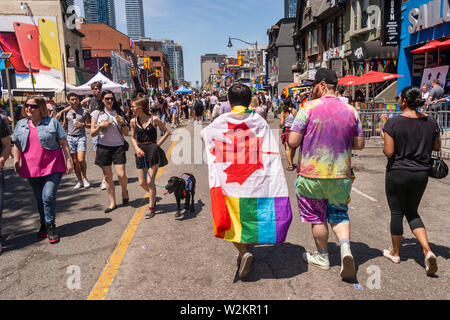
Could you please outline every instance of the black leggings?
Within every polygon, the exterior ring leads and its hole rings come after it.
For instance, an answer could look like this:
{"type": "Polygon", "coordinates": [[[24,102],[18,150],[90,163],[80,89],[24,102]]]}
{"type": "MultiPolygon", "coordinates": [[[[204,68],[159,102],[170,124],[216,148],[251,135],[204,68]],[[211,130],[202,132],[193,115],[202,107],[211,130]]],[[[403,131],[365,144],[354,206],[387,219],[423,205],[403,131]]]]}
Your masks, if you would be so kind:
{"type": "Polygon", "coordinates": [[[390,230],[392,235],[400,236],[403,235],[403,217],[405,216],[412,231],[418,228],[424,228],[424,225],[417,211],[421,200],[427,185],[429,175],[429,171],[419,171],[415,172],[407,170],[397,170],[386,171],[386,177],[385,186],[388,203],[391,213],[391,217],[390,230]]]}

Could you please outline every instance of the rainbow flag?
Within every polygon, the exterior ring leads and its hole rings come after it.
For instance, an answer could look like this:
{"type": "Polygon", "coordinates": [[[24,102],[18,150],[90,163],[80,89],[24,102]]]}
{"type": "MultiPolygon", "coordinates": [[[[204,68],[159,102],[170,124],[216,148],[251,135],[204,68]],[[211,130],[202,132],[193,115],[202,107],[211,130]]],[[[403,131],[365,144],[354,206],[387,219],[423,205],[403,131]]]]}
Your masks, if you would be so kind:
{"type": "Polygon", "coordinates": [[[281,243],[285,241],[292,218],[292,214],[286,181],[277,142],[273,135],[267,122],[257,114],[243,107],[234,107],[231,113],[223,114],[201,132],[207,150],[212,213],[215,237],[238,243],[270,244],[281,243]]]}

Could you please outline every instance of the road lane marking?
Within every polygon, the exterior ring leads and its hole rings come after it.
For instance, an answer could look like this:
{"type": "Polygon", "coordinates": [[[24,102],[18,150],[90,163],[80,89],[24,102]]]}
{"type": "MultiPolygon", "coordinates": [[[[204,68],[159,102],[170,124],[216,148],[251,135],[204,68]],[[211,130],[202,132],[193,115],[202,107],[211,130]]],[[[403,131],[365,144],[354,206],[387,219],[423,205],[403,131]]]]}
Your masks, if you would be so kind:
{"type": "Polygon", "coordinates": [[[374,198],[357,189],[354,187],[352,187],[352,190],[366,198],[373,202],[377,202],[379,201],[374,198]]]}
{"type": "MultiPolygon", "coordinates": [[[[131,242],[138,227],[142,220],[147,208],[147,204],[137,209],[109,260],[98,280],[94,286],[87,300],[105,300],[108,292],[119,270],[120,265],[131,242]]],[[[176,136],[171,145],[167,153],[167,158],[169,161],[173,149],[180,139],[176,136]]],[[[162,174],[167,166],[159,169],[156,177],[156,181],[162,174]]],[[[144,196],[148,198],[148,193],[144,196]]]]}

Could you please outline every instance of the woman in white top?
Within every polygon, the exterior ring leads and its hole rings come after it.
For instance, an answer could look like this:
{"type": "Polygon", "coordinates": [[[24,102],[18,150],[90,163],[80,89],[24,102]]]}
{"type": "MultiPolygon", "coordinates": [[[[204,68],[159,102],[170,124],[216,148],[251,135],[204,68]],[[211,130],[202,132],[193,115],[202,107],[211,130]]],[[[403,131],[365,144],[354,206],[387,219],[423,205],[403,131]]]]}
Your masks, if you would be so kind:
{"type": "Polygon", "coordinates": [[[91,124],[91,137],[99,136],[96,155],[95,164],[101,167],[103,172],[107,191],[110,201],[110,205],[104,212],[109,213],[117,208],[115,196],[115,190],[112,169],[112,164],[114,164],[114,168],[121,186],[123,203],[125,206],[129,201],[127,186],[128,180],[125,169],[127,144],[123,136],[128,135],[128,127],[125,119],[125,115],[116,101],[113,93],[109,90],[103,90],[101,97],[101,102],[98,109],[91,114],[92,119],[91,124]]]}

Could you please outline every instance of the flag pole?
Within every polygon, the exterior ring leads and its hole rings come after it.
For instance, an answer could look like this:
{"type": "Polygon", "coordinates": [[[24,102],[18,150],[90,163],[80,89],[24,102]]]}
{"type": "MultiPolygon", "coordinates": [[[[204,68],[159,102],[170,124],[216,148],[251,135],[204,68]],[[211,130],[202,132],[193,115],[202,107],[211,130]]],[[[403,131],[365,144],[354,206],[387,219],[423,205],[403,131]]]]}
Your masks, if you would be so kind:
{"type": "Polygon", "coordinates": [[[33,89],[33,93],[35,93],[34,78],[31,65],[31,62],[28,63],[30,75],[31,79],[31,81],[33,89]]]}

